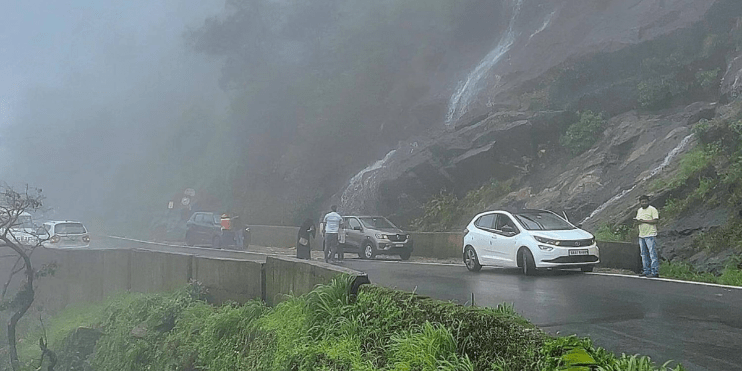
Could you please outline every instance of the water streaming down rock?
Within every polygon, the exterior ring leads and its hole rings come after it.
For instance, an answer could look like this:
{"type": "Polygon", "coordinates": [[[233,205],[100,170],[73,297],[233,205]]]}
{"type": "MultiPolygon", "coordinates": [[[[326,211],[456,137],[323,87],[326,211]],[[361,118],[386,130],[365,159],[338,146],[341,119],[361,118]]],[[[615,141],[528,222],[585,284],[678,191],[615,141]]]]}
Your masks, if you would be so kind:
{"type": "Polygon", "coordinates": [[[555,10],[547,16],[542,24],[542,26],[529,36],[528,43],[535,36],[543,31],[550,25],[553,18],[557,11],[555,10]]]}
{"type": "Polygon", "coordinates": [[[351,213],[366,213],[370,211],[364,210],[364,200],[371,199],[367,193],[376,192],[377,186],[377,176],[379,171],[385,167],[397,150],[396,149],[389,152],[380,160],[362,170],[350,179],[349,184],[343,192],[340,201],[341,212],[346,214],[351,213]]]}
{"type": "Polygon", "coordinates": [[[469,106],[477,95],[485,85],[486,78],[491,70],[511,48],[515,41],[517,35],[514,29],[515,23],[520,11],[523,0],[514,0],[512,15],[507,30],[500,40],[495,48],[487,54],[481,62],[470,72],[465,80],[460,82],[455,93],[450,98],[448,111],[446,119],[446,125],[451,125],[460,119],[468,110],[469,106]]]}
{"type": "Polygon", "coordinates": [[[689,134],[681,140],[681,142],[672,150],[666,156],[661,164],[652,170],[649,174],[642,178],[640,182],[638,182],[628,189],[624,190],[596,208],[591,214],[579,223],[584,223],[596,215],[604,210],[610,205],[622,198],[626,195],[631,192],[640,184],[652,178],[670,164],[670,163],[677,155],[680,151],[684,149],[693,137],[693,134],[689,134]]]}

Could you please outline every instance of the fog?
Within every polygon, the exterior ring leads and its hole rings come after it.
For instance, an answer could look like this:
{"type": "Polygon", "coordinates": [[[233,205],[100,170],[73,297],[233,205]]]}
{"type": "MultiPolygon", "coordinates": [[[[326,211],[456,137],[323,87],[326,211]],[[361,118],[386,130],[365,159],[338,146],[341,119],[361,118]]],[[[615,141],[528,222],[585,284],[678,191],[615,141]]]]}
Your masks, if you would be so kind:
{"type": "Polygon", "coordinates": [[[499,2],[468,0],[457,5],[444,0],[375,2],[361,1],[190,1],[154,2],[17,2],[0,16],[0,110],[0,180],[16,185],[29,184],[43,189],[46,198],[44,218],[79,219],[95,226],[149,228],[154,215],[167,212],[167,204],[190,186],[217,211],[239,212],[247,222],[291,224],[308,216],[318,217],[322,204],[342,188],[354,174],[398,145],[399,141],[435,125],[442,125],[448,98],[457,81],[453,72],[465,70],[488,50],[507,25],[510,11],[499,2]]]}
{"type": "Polygon", "coordinates": [[[204,20],[224,9],[224,1],[79,1],[51,2],[37,1],[11,1],[0,16],[0,179],[14,186],[26,184],[41,188],[46,197],[44,218],[79,219],[90,224],[103,225],[110,221],[121,222],[120,214],[132,217],[133,205],[144,205],[145,201],[160,202],[165,208],[171,185],[166,180],[177,176],[178,166],[164,155],[163,148],[173,145],[173,129],[190,120],[205,126],[213,125],[226,110],[227,100],[218,84],[220,64],[217,59],[193,52],[184,35],[203,24],[204,20]]]}

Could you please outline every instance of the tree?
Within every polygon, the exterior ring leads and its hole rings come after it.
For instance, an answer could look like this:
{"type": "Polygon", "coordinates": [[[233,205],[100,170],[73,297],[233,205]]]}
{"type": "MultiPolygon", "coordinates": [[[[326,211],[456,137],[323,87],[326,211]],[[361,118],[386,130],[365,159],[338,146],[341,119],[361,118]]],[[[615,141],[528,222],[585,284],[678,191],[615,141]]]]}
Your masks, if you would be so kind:
{"type": "Polygon", "coordinates": [[[3,184],[0,188],[0,244],[10,249],[16,257],[16,261],[4,285],[0,299],[0,309],[12,311],[7,324],[7,336],[11,366],[14,371],[20,371],[20,366],[16,345],[16,326],[29,309],[34,301],[34,280],[40,272],[33,268],[31,257],[35,248],[41,245],[44,240],[42,236],[36,234],[32,226],[30,232],[22,219],[30,212],[38,210],[42,205],[43,196],[40,189],[25,187],[24,191],[18,192],[11,187],[3,184]],[[22,271],[25,279],[11,300],[6,300],[7,290],[15,276],[22,271]]]}

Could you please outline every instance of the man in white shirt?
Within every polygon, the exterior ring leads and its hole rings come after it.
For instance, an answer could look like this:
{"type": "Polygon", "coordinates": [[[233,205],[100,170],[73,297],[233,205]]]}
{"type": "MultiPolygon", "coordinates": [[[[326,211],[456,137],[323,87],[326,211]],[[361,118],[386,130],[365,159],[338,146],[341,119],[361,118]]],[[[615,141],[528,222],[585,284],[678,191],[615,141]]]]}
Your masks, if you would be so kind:
{"type": "Polygon", "coordinates": [[[639,199],[641,206],[637,211],[635,219],[638,224],[639,234],[639,243],[641,252],[643,268],[642,276],[657,278],[659,277],[659,261],[656,246],[657,226],[659,218],[657,209],[650,205],[649,196],[643,195],[639,199]]]}
{"type": "MultiPolygon", "coordinates": [[[[337,213],[337,206],[332,204],[330,213],[326,214],[323,220],[324,228],[324,235],[326,251],[325,252],[325,262],[335,262],[335,256],[338,252],[338,235],[342,221],[343,220],[341,215],[337,213]]],[[[342,253],[338,255],[339,260],[342,260],[342,253]]]]}

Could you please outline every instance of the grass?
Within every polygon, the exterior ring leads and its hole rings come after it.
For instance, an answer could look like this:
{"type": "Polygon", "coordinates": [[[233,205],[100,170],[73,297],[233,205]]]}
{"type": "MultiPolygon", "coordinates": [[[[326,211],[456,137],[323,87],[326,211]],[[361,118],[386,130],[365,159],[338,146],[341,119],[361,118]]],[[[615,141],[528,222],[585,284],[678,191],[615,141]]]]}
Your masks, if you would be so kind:
{"type": "MultiPolygon", "coordinates": [[[[421,370],[428,371],[523,370],[682,370],[680,366],[673,368],[655,365],[647,356],[616,356],[602,348],[595,347],[588,338],[549,336],[517,314],[512,304],[502,304],[494,308],[467,307],[399,291],[368,285],[362,287],[354,302],[348,294],[350,277],[340,276],[327,285],[321,285],[307,295],[289,298],[272,309],[254,300],[241,305],[233,303],[217,307],[206,303],[196,290],[185,289],[169,294],[128,294],[101,304],[76,308],[52,319],[47,328],[52,344],[59,349],[69,333],[81,325],[95,327],[104,334],[96,344],[95,352],[87,361],[94,370],[184,370],[369,370],[394,371],[421,370]]],[[[27,365],[26,370],[36,369],[37,365],[27,365]]]]}
{"type": "Polygon", "coordinates": [[[734,286],[742,286],[742,259],[738,257],[729,260],[719,276],[708,272],[699,272],[689,264],[684,262],[667,262],[660,265],[660,275],[663,277],[690,281],[711,283],[734,286]]]}

